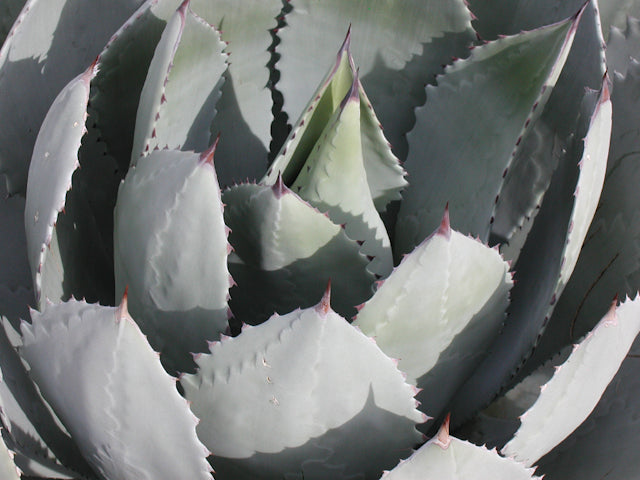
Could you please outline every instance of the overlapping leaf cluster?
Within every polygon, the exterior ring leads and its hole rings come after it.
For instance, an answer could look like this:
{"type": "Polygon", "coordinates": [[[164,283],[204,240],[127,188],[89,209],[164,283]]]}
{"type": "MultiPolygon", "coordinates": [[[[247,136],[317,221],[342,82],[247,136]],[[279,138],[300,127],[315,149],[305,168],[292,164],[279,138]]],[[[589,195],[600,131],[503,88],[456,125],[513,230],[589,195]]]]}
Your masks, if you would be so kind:
{"type": "Polygon", "coordinates": [[[631,478],[638,466],[631,439],[638,434],[634,342],[640,327],[640,301],[613,297],[634,296],[640,285],[636,181],[639,30],[637,20],[611,27],[637,8],[633,2],[561,1],[416,0],[397,2],[186,0],[27,0],[13,0],[0,7],[4,45],[0,51],[0,165],[10,197],[0,204],[4,236],[0,241],[0,401],[2,478],[207,479],[297,479],[538,478],[631,478]]]}

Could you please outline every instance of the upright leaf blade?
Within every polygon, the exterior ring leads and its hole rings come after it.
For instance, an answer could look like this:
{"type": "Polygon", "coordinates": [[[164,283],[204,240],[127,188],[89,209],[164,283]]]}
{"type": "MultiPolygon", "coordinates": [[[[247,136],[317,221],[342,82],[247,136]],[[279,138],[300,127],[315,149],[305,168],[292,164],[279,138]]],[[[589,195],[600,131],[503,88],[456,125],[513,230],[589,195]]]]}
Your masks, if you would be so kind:
{"type": "Polygon", "coordinates": [[[567,155],[557,172],[527,242],[517,263],[514,268],[516,285],[512,291],[511,302],[505,327],[490,348],[490,354],[460,390],[453,408],[461,422],[465,420],[477,409],[487,405],[495,395],[511,381],[522,364],[530,355],[553,310],[576,263],[579,251],[596,208],[604,179],[611,127],[611,103],[606,78],[595,109],[591,115],[578,170],[574,162],[583,146],[578,139],[574,144],[574,150],[567,155]]]}
{"type": "Polygon", "coordinates": [[[228,246],[219,188],[213,162],[215,147],[202,154],[168,150],[159,150],[140,158],[120,187],[115,214],[114,243],[115,247],[116,291],[121,294],[129,286],[131,310],[154,346],[165,353],[169,367],[184,371],[193,368],[189,352],[205,351],[207,340],[214,340],[227,329],[229,314],[227,304],[230,279],[227,267],[228,246]]]}
{"type": "Polygon", "coordinates": [[[166,148],[186,150],[203,151],[209,147],[211,121],[215,115],[215,106],[220,95],[221,76],[227,68],[226,56],[223,52],[225,46],[215,29],[193,13],[185,1],[176,12],[169,22],[157,47],[142,91],[136,119],[136,128],[132,153],[132,164],[136,162],[138,157],[156,148],[166,148]]]}
{"type": "Polygon", "coordinates": [[[9,119],[0,132],[0,172],[6,173],[9,193],[24,193],[27,183],[27,173],[34,143],[41,124],[52,102],[61,89],[93,61],[114,31],[142,4],[144,0],[101,0],[90,3],[69,0],[29,0],[18,18],[14,29],[0,51],[0,118],[9,119]]]}
{"type": "MultiPolygon", "coordinates": [[[[85,126],[87,104],[89,99],[89,82],[95,74],[95,68],[93,64],[87,71],[74,79],[57,97],[46,117],[35,144],[30,169],[27,200],[25,208],[25,222],[29,259],[38,303],[42,300],[42,287],[43,283],[42,272],[48,250],[51,246],[54,227],[58,215],[64,208],[67,191],[71,188],[71,176],[78,166],[78,153],[82,137],[86,131],[85,126]]],[[[50,298],[58,297],[57,292],[44,292],[50,298]]],[[[56,283],[45,278],[44,283],[56,283]]],[[[59,284],[64,280],[60,277],[59,284]]]]}
{"type": "Polygon", "coordinates": [[[31,368],[31,373],[45,396],[78,443],[86,459],[105,478],[123,480],[131,478],[163,479],[188,478],[210,480],[210,467],[206,459],[208,452],[197,438],[195,431],[197,421],[190,412],[185,401],[176,391],[174,381],[162,369],[157,354],[152,350],[126,309],[126,302],[117,308],[103,307],[74,301],[52,306],[42,314],[33,311],[33,325],[23,324],[22,332],[25,341],[21,351],[31,368]]]}
{"type": "Polygon", "coordinates": [[[414,393],[392,362],[371,341],[330,309],[328,294],[316,308],[295,311],[283,316],[275,316],[261,326],[245,328],[239,336],[211,346],[211,355],[202,355],[197,360],[200,368],[197,374],[184,376],[181,381],[194,412],[201,417],[197,432],[214,454],[213,466],[234,472],[233,478],[246,479],[259,477],[273,479],[303,474],[315,478],[374,478],[408,452],[418,438],[414,425],[424,419],[415,408],[414,393]]]}
{"type": "Polygon", "coordinates": [[[293,10],[286,15],[287,26],[277,33],[282,41],[276,48],[281,57],[276,64],[281,77],[276,86],[284,95],[284,109],[291,120],[299,117],[304,111],[306,103],[323,77],[327,66],[331,64],[332,54],[339,46],[339,41],[351,25],[354,59],[360,70],[360,77],[365,88],[370,94],[373,107],[378,114],[396,154],[406,159],[406,141],[403,137],[412,127],[415,121],[412,109],[424,103],[424,82],[430,82],[452,58],[464,56],[468,45],[474,38],[470,24],[471,16],[463,1],[390,1],[383,4],[373,1],[353,2],[305,0],[291,1],[293,10]],[[333,45],[327,43],[327,39],[335,39],[333,45]]]}
{"type": "Polygon", "coordinates": [[[532,465],[573,432],[588,416],[598,403],[607,386],[618,370],[640,330],[640,300],[626,302],[619,306],[614,303],[608,313],[595,328],[574,350],[567,360],[558,369],[551,380],[544,386],[536,402],[521,418],[522,424],[512,440],[505,446],[502,452],[528,465],[532,465]]]}
{"type": "Polygon", "coordinates": [[[462,232],[477,235],[485,242],[488,238],[496,197],[499,193],[505,170],[510,164],[514,148],[541,102],[545,101],[549,90],[555,83],[571,47],[578,19],[572,18],[545,28],[501,39],[475,49],[469,59],[462,60],[445,70],[445,74],[439,78],[438,87],[427,87],[428,100],[425,106],[417,111],[417,123],[409,137],[411,152],[405,165],[412,182],[404,194],[396,228],[396,255],[408,252],[437,227],[443,206],[448,202],[452,210],[465,214],[458,217],[454,228],[462,232]],[[457,172],[470,172],[463,176],[457,172]]]}
{"type": "Polygon", "coordinates": [[[375,277],[367,268],[370,262],[361,252],[358,243],[348,238],[344,230],[285,187],[280,180],[274,187],[246,184],[233,187],[224,192],[225,221],[231,230],[229,240],[235,251],[229,258],[229,268],[237,286],[231,290],[231,307],[236,320],[255,325],[268,319],[274,312],[283,314],[298,308],[306,308],[314,305],[330,280],[333,287],[332,301],[336,311],[345,316],[352,316],[355,311],[354,307],[369,298],[375,277]]]}
{"type": "Polygon", "coordinates": [[[216,166],[221,185],[228,186],[248,179],[259,179],[267,168],[267,154],[269,150],[270,132],[272,117],[271,109],[273,104],[269,88],[270,76],[268,65],[271,55],[268,50],[273,41],[270,31],[277,26],[276,18],[281,12],[283,5],[281,0],[263,0],[259,2],[239,2],[235,0],[191,0],[191,9],[221,31],[222,40],[229,44],[226,50],[230,55],[230,65],[224,77],[221,97],[211,130],[214,135],[220,134],[216,166]]]}

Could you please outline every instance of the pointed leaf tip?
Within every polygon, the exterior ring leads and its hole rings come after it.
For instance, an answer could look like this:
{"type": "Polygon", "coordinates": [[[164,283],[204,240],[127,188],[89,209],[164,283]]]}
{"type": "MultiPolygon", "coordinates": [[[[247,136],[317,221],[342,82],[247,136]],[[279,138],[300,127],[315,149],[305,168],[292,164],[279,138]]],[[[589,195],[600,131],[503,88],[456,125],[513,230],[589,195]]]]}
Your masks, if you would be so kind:
{"type": "Polygon", "coordinates": [[[279,171],[277,180],[275,184],[273,185],[272,190],[277,198],[279,199],[285,194],[286,194],[289,189],[284,184],[282,177],[282,173],[280,172],[279,171]]]}
{"type": "Polygon", "coordinates": [[[438,432],[434,442],[443,449],[447,449],[451,442],[451,438],[449,434],[450,424],[450,413],[448,413],[443,423],[438,432]]]}
{"type": "MultiPolygon", "coordinates": [[[[200,154],[200,159],[202,163],[208,163],[213,166],[214,164],[214,156],[220,137],[220,133],[218,133],[215,140],[213,144],[210,148],[200,154]]],[[[185,0],[186,3],[189,0],[185,0]]]]}
{"type": "Polygon", "coordinates": [[[618,323],[617,315],[617,311],[619,299],[618,294],[616,294],[611,304],[607,313],[604,318],[604,324],[608,326],[616,326],[618,323]]]}
{"type": "Polygon", "coordinates": [[[350,53],[350,52],[351,30],[352,26],[350,22],[344,41],[340,48],[338,54],[338,59],[341,58],[342,54],[345,52],[350,53]]]}
{"type": "Polygon", "coordinates": [[[128,310],[128,284],[125,288],[120,304],[118,307],[116,312],[118,321],[122,319],[123,318],[128,317],[130,316],[128,310]]]}
{"type": "Polygon", "coordinates": [[[329,279],[324,295],[320,302],[316,307],[316,311],[322,315],[326,315],[331,309],[330,303],[331,297],[331,280],[329,279]]]}
{"type": "Polygon", "coordinates": [[[439,228],[438,226],[437,234],[445,237],[449,239],[451,235],[450,217],[449,210],[449,204],[447,203],[445,207],[444,213],[439,228]]]}
{"type": "Polygon", "coordinates": [[[184,14],[185,15],[190,3],[190,0],[184,0],[181,4],[177,10],[184,18],[184,14]]]}

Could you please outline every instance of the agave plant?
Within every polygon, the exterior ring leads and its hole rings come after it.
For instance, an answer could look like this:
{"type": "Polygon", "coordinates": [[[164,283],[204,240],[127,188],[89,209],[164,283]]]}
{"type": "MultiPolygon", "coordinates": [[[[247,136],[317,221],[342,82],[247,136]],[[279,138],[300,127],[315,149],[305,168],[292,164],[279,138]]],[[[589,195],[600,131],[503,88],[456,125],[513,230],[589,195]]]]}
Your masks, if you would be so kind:
{"type": "Polygon", "coordinates": [[[637,358],[640,300],[633,299],[640,284],[637,166],[640,29],[635,2],[560,1],[412,0],[406,2],[161,0],[78,1],[74,0],[10,0],[0,7],[3,44],[0,54],[0,172],[5,174],[8,197],[0,205],[4,233],[0,250],[0,401],[2,478],[125,479],[370,479],[407,480],[429,478],[634,478],[639,465],[633,448],[638,433],[637,358]]]}

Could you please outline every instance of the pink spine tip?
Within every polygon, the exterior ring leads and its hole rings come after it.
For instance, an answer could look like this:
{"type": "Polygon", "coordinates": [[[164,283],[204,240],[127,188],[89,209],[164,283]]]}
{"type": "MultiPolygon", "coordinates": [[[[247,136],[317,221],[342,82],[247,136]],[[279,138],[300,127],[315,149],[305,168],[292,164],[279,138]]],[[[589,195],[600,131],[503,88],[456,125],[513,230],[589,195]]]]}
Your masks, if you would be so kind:
{"type": "Polygon", "coordinates": [[[177,10],[180,14],[184,16],[189,6],[190,0],[184,0],[181,4],[177,10]]]}
{"type": "Polygon", "coordinates": [[[320,302],[316,307],[316,311],[322,315],[326,315],[331,308],[330,304],[331,294],[331,279],[329,279],[325,292],[320,302]]]}
{"type": "Polygon", "coordinates": [[[272,190],[277,198],[280,199],[286,192],[287,194],[288,189],[284,184],[282,177],[282,173],[280,172],[279,171],[277,179],[275,184],[273,185],[272,190]]]}
{"type": "Polygon", "coordinates": [[[214,164],[214,155],[220,138],[220,134],[219,132],[213,144],[210,148],[203,152],[202,152],[200,156],[201,162],[210,164],[212,167],[214,164]]]}
{"type": "Polygon", "coordinates": [[[128,285],[127,285],[123,294],[120,304],[117,309],[117,313],[118,319],[124,318],[129,316],[128,307],[128,285]]]}
{"type": "Polygon", "coordinates": [[[610,84],[610,80],[607,73],[605,73],[605,75],[603,79],[603,83],[601,97],[600,102],[603,103],[608,102],[610,99],[610,92],[611,94],[610,88],[611,88],[610,84]]]}
{"type": "Polygon", "coordinates": [[[350,22],[344,41],[340,48],[338,55],[338,57],[341,57],[344,52],[348,52],[350,51],[351,31],[352,26],[350,22]]]}
{"type": "Polygon", "coordinates": [[[441,235],[449,239],[451,235],[450,217],[449,212],[449,204],[447,203],[445,207],[444,213],[439,228],[438,226],[437,234],[441,235]]]}
{"type": "Polygon", "coordinates": [[[450,425],[450,413],[448,413],[438,433],[436,438],[435,443],[443,449],[447,449],[451,441],[449,433],[450,425]]]}

